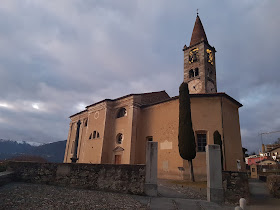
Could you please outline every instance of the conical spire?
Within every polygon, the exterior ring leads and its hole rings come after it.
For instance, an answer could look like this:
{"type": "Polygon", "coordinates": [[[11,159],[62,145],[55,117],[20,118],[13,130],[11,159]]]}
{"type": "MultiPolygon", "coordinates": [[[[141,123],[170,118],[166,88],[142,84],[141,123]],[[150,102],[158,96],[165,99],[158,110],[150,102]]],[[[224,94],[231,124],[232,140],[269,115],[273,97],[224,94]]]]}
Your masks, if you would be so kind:
{"type": "Polygon", "coordinates": [[[194,27],[192,34],[191,40],[190,42],[190,46],[194,45],[198,43],[203,40],[207,42],[208,42],[207,39],[202,23],[198,15],[197,15],[194,27]]]}

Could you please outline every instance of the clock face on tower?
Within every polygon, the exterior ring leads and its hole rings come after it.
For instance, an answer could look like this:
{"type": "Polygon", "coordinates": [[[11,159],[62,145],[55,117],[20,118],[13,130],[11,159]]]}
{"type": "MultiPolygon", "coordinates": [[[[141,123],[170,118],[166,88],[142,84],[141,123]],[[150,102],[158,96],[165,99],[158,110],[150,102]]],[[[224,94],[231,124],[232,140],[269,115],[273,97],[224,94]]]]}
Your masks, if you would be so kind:
{"type": "Polygon", "coordinates": [[[214,86],[213,82],[209,81],[207,83],[207,92],[210,93],[216,92],[215,85],[214,86]]]}
{"type": "Polygon", "coordinates": [[[198,79],[194,79],[196,80],[193,80],[188,83],[189,91],[191,93],[199,93],[202,89],[202,82],[198,79]]]}

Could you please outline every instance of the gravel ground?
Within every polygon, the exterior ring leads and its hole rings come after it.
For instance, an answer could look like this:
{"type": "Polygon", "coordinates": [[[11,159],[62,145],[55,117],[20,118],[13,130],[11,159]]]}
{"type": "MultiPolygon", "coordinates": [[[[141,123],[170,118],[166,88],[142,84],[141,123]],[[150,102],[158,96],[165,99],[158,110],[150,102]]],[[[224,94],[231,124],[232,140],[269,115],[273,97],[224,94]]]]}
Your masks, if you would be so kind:
{"type": "Polygon", "coordinates": [[[169,197],[173,197],[170,193],[175,192],[174,197],[178,197],[189,199],[206,200],[207,200],[207,191],[205,187],[194,187],[188,186],[182,181],[183,184],[180,184],[180,181],[177,181],[177,184],[172,183],[172,180],[167,180],[159,179],[158,182],[158,186],[159,192],[162,196],[169,197]],[[162,193],[161,190],[164,190],[162,193]]]}
{"type": "Polygon", "coordinates": [[[3,210],[15,209],[19,210],[24,209],[24,210],[31,209],[75,209],[146,209],[146,206],[141,204],[130,195],[97,191],[70,188],[54,186],[33,184],[25,183],[11,183],[0,187],[0,209],[3,210]]]}

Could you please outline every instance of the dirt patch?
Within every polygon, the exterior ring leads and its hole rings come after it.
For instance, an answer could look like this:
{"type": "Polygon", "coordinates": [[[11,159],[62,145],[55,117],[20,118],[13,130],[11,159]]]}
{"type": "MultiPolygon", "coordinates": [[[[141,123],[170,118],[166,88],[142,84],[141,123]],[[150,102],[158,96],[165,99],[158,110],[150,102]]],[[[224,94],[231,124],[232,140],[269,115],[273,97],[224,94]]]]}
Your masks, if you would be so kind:
{"type": "Polygon", "coordinates": [[[159,192],[162,196],[167,197],[174,197],[190,199],[207,200],[207,183],[208,182],[204,181],[193,182],[181,180],[164,180],[160,179],[159,181],[158,179],[159,192]]]}

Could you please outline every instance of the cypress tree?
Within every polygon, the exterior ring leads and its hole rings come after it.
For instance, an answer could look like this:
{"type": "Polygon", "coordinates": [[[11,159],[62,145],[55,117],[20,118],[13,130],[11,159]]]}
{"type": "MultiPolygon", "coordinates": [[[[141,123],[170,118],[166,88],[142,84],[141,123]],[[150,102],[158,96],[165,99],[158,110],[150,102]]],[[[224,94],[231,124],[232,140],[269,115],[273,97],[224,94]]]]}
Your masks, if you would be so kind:
{"type": "Polygon", "coordinates": [[[220,145],[221,159],[221,164],[223,170],[223,155],[222,146],[222,142],[220,133],[216,130],[213,135],[214,139],[214,144],[220,145]]]}
{"type": "Polygon", "coordinates": [[[188,160],[190,172],[190,177],[193,182],[194,180],[193,167],[192,163],[192,159],[194,159],[196,155],[196,146],[194,132],[192,126],[191,114],[190,99],[188,84],[183,82],[180,86],[179,91],[179,125],[178,144],[180,156],[185,160],[188,160]]]}

